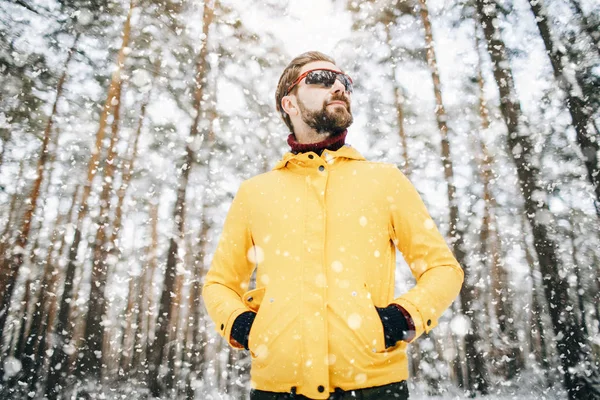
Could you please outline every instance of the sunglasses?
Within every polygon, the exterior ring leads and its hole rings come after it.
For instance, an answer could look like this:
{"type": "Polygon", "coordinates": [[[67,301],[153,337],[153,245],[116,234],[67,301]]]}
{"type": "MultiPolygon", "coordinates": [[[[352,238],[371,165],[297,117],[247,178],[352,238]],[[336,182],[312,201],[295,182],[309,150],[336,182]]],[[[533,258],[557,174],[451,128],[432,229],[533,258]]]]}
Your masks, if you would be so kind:
{"type": "Polygon", "coordinates": [[[345,89],[348,93],[352,93],[353,89],[353,80],[347,75],[338,71],[327,69],[313,69],[305,72],[298,77],[288,88],[285,95],[288,95],[293,88],[303,79],[306,78],[305,84],[313,84],[320,85],[327,88],[332,87],[336,80],[337,79],[344,85],[345,89]]]}

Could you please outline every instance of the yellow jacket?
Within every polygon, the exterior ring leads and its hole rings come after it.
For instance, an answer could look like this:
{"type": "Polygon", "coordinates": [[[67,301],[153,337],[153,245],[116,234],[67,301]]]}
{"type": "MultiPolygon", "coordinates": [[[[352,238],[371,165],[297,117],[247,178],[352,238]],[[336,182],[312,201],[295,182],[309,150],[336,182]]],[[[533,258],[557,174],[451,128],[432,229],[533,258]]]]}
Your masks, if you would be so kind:
{"type": "Polygon", "coordinates": [[[336,151],[325,150],[320,158],[316,153],[286,154],[273,170],[243,182],[230,208],[218,246],[205,281],[203,295],[208,312],[218,331],[232,346],[238,347],[229,340],[232,325],[237,316],[249,310],[258,312],[250,331],[249,346],[252,358],[251,383],[253,388],[275,392],[289,392],[295,386],[297,393],[314,399],[325,399],[337,388],[349,390],[383,385],[408,379],[408,366],[405,341],[385,350],[383,327],[375,307],[385,307],[392,302],[401,305],[413,318],[417,337],[435,327],[438,319],[458,294],[463,280],[463,272],[433,222],[417,192],[407,178],[394,165],[367,161],[353,147],[345,146],[336,151]],[[416,286],[398,298],[394,298],[395,246],[401,251],[417,282],[416,286]],[[256,267],[256,289],[249,291],[249,281],[256,267]]]}

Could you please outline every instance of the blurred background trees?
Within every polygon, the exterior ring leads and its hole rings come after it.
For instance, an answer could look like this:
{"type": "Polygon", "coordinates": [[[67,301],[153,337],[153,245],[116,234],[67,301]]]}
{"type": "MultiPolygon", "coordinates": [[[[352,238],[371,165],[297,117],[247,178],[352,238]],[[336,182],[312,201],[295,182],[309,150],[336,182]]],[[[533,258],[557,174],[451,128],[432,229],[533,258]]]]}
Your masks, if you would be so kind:
{"type": "MultiPolygon", "coordinates": [[[[248,354],[231,350],[214,331],[199,294],[229,204],[242,180],[270,169],[286,150],[286,129],[272,103],[279,74],[295,54],[283,38],[286,18],[294,18],[294,2],[264,2],[250,9],[240,1],[53,1],[1,0],[0,13],[0,398],[66,398],[70,396],[124,395],[134,398],[244,398],[249,388],[248,354]]],[[[600,347],[600,165],[598,160],[600,115],[600,6],[594,2],[553,0],[521,2],[487,0],[427,1],[365,0],[327,2],[331,28],[348,32],[330,48],[304,43],[303,51],[316,49],[331,54],[356,81],[353,109],[356,118],[347,140],[370,159],[395,163],[412,180],[467,274],[460,297],[431,334],[411,345],[411,391],[425,395],[484,396],[488,394],[598,398],[600,347]]],[[[396,290],[407,290],[412,278],[399,257],[396,290]]]]}

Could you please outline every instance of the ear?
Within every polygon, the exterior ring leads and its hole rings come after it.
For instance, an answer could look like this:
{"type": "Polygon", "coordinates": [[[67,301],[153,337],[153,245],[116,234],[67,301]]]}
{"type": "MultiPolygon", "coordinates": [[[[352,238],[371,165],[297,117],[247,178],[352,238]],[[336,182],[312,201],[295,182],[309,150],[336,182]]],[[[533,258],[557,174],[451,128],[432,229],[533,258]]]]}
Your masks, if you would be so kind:
{"type": "Polygon", "coordinates": [[[299,109],[296,103],[296,100],[294,96],[291,96],[287,95],[282,98],[281,102],[281,106],[284,111],[290,116],[295,116],[299,114],[299,109]]]}

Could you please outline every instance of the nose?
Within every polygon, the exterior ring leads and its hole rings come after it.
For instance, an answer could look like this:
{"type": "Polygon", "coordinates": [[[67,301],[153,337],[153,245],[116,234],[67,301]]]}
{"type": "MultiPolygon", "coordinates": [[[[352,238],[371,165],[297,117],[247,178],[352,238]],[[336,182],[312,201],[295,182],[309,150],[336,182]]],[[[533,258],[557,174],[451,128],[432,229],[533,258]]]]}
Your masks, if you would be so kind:
{"type": "Polygon", "coordinates": [[[332,91],[335,93],[340,92],[345,92],[345,87],[343,83],[338,79],[336,79],[332,87],[332,91]]]}

